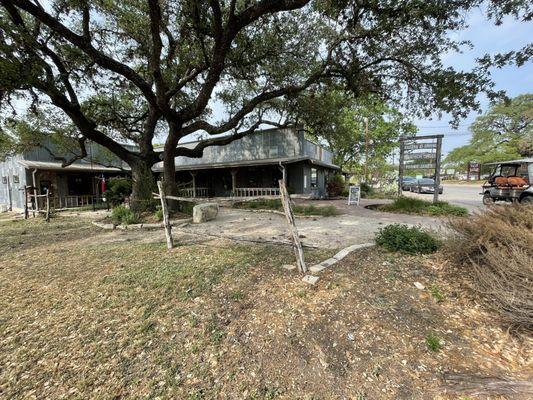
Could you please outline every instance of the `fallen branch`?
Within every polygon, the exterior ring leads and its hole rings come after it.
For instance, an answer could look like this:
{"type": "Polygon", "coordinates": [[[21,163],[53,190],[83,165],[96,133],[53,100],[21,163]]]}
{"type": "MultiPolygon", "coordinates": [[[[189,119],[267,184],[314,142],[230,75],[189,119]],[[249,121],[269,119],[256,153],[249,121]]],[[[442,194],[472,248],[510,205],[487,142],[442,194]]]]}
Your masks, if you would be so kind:
{"type": "Polygon", "coordinates": [[[502,395],[525,394],[533,394],[533,382],[527,381],[513,381],[507,378],[488,376],[482,376],[470,374],[445,374],[444,377],[445,386],[443,388],[446,392],[451,393],[474,395],[502,395]]]}

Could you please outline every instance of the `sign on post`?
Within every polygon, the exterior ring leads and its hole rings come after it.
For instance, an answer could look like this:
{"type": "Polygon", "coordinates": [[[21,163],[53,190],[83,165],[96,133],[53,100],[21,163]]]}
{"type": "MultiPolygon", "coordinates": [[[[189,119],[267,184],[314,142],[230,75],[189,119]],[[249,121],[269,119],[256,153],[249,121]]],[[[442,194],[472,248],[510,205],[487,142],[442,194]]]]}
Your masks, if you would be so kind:
{"type": "Polygon", "coordinates": [[[468,163],[467,180],[471,180],[471,176],[473,176],[477,178],[477,180],[480,180],[481,168],[480,163],[476,162],[469,161],[468,163]]]}
{"type": "Polygon", "coordinates": [[[349,186],[349,190],[348,205],[350,205],[354,204],[359,205],[360,201],[360,186],[354,186],[349,186]]]}
{"type": "Polygon", "coordinates": [[[434,196],[433,201],[437,203],[440,184],[440,169],[441,159],[442,139],[444,135],[429,135],[427,136],[400,137],[400,158],[399,167],[398,190],[398,195],[402,196],[402,190],[404,174],[405,170],[434,170],[434,196]],[[416,151],[418,150],[426,150],[424,151],[416,151]]]}

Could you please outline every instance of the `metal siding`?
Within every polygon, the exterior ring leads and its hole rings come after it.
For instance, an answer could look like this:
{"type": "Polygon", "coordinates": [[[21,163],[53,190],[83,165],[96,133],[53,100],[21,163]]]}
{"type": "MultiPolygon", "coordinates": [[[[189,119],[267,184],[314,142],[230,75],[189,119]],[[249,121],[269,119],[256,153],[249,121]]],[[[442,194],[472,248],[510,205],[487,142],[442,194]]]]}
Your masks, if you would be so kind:
{"type": "Polygon", "coordinates": [[[11,187],[12,207],[16,209],[23,209],[24,205],[24,193],[23,189],[26,184],[26,174],[25,169],[18,164],[18,160],[22,158],[19,156],[9,158],[3,162],[0,162],[0,204],[4,204],[9,206],[9,186],[11,187]],[[19,183],[14,183],[13,175],[18,175],[19,179],[19,183]],[[3,183],[3,177],[9,177],[9,185],[3,183]]]}

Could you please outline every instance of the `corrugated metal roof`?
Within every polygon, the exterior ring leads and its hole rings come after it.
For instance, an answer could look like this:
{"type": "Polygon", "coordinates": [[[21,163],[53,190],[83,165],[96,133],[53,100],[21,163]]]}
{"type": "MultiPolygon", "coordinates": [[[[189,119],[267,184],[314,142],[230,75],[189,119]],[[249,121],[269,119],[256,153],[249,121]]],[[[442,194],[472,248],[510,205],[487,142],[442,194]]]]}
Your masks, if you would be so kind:
{"type": "MultiPolygon", "coordinates": [[[[176,165],[176,171],[199,170],[214,169],[238,167],[251,166],[276,165],[280,163],[287,164],[303,161],[309,161],[313,164],[322,166],[333,169],[341,169],[338,166],[313,159],[307,156],[302,157],[288,158],[263,159],[259,160],[247,160],[222,163],[210,163],[190,165],[176,165]]],[[[159,172],[163,171],[163,163],[161,162],[154,165],[153,169],[155,172],[159,172]]]]}
{"type": "Polygon", "coordinates": [[[66,167],[62,167],[62,164],[59,162],[47,162],[39,161],[23,160],[19,160],[18,163],[26,168],[46,170],[54,170],[77,171],[84,171],[107,172],[120,172],[125,170],[115,167],[111,167],[103,166],[96,164],[88,164],[74,163],[66,167]]]}

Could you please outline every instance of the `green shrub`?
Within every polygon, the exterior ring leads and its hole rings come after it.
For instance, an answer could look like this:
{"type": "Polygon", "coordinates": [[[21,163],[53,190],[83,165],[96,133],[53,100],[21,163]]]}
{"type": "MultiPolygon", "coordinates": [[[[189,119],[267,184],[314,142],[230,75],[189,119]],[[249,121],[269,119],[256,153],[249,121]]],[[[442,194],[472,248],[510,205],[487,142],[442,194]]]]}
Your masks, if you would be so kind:
{"type": "Polygon", "coordinates": [[[391,204],[383,205],[378,208],[383,211],[402,213],[440,216],[446,215],[459,216],[469,215],[467,209],[441,201],[434,203],[424,200],[402,196],[398,198],[391,204]]]}
{"type": "Polygon", "coordinates": [[[127,225],[131,224],[135,224],[139,222],[139,217],[127,207],[120,205],[113,208],[112,213],[112,218],[114,223],[127,225]]]}
{"type": "Polygon", "coordinates": [[[157,221],[163,221],[163,211],[162,209],[158,209],[155,213],[155,217],[157,221]]]}
{"type": "MultiPolygon", "coordinates": [[[[239,202],[234,204],[235,209],[236,208],[258,210],[271,210],[284,211],[280,199],[260,199],[246,202],[239,202]]],[[[293,212],[298,215],[310,215],[333,216],[338,214],[337,209],[333,206],[296,205],[295,205],[293,207],[293,212]]]]}
{"type": "Polygon", "coordinates": [[[345,185],[344,180],[340,174],[336,174],[332,176],[331,176],[328,181],[326,187],[327,192],[330,197],[335,197],[339,196],[343,193],[344,187],[345,185]]]}
{"type": "Polygon", "coordinates": [[[374,190],[368,183],[364,182],[360,183],[361,198],[366,198],[371,196],[374,194],[374,190]]]}
{"type": "Polygon", "coordinates": [[[408,227],[407,225],[399,224],[391,224],[379,230],[376,236],[375,240],[378,245],[382,246],[391,251],[397,251],[410,254],[427,254],[435,252],[439,247],[440,244],[438,240],[426,232],[417,227],[408,227]]]}
{"type": "Polygon", "coordinates": [[[132,184],[130,179],[122,178],[115,179],[111,179],[107,184],[106,191],[104,192],[104,196],[109,203],[113,206],[116,206],[123,203],[126,197],[130,197],[132,190],[132,184]]]}

